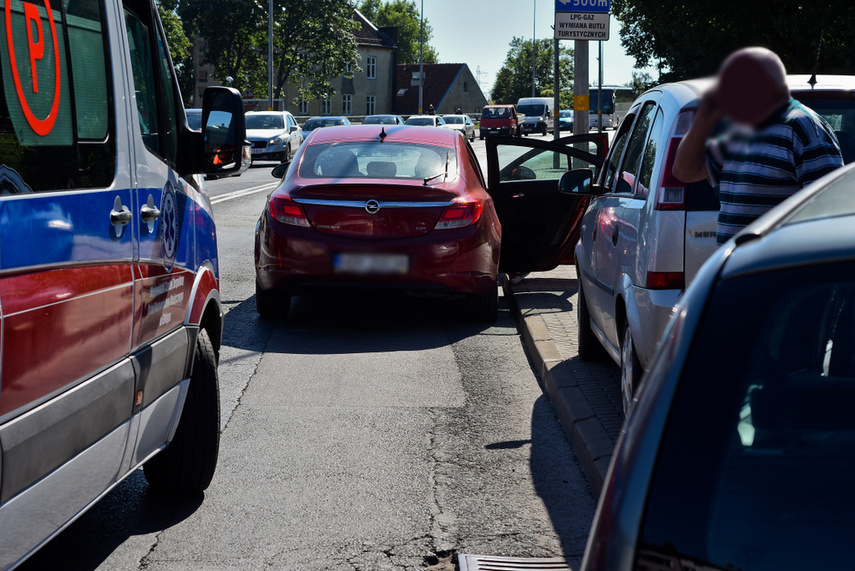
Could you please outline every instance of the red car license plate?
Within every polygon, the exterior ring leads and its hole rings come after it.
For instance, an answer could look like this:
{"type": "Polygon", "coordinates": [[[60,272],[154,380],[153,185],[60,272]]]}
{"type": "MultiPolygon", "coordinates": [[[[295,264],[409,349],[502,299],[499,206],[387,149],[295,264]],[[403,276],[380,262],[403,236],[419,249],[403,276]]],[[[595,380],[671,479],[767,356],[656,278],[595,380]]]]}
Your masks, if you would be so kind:
{"type": "Polygon", "coordinates": [[[404,254],[378,253],[338,253],[334,259],[334,270],[339,273],[374,274],[406,274],[409,269],[409,257],[404,254]]]}

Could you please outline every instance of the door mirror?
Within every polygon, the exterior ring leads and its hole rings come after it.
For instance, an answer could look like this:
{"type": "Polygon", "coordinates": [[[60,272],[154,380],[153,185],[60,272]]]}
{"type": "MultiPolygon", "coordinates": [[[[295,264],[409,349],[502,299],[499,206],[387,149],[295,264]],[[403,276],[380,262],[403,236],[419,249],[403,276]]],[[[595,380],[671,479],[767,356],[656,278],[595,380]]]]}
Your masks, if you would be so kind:
{"type": "Polygon", "coordinates": [[[288,164],[280,164],[273,169],[271,174],[275,178],[280,179],[285,176],[290,165],[288,164]]]}
{"type": "Polygon", "coordinates": [[[209,87],[204,92],[203,97],[202,128],[203,150],[205,158],[204,171],[210,174],[222,175],[238,171],[242,165],[244,140],[246,136],[243,103],[240,93],[236,89],[225,87],[209,87]]]}
{"type": "Polygon", "coordinates": [[[559,182],[559,191],[566,194],[587,195],[593,193],[592,189],[593,173],[591,169],[576,169],[563,174],[559,182]]]}

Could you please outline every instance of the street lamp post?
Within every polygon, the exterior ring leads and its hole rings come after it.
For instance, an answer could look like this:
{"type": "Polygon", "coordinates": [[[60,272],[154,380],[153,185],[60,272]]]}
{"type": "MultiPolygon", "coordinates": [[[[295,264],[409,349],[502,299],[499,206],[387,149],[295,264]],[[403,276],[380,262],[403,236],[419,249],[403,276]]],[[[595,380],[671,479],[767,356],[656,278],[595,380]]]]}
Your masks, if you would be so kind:
{"type": "Polygon", "coordinates": [[[536,90],[535,86],[536,76],[536,0],[534,0],[533,24],[532,45],[533,56],[532,59],[532,97],[536,97],[536,90]]]}
{"type": "Polygon", "coordinates": [[[424,82],[423,62],[424,40],[424,0],[421,0],[420,29],[420,48],[419,71],[419,89],[418,112],[421,116],[423,112],[424,82]]]}
{"type": "Polygon", "coordinates": [[[268,54],[268,110],[273,111],[273,0],[269,0],[269,20],[268,25],[269,29],[268,54]]]}

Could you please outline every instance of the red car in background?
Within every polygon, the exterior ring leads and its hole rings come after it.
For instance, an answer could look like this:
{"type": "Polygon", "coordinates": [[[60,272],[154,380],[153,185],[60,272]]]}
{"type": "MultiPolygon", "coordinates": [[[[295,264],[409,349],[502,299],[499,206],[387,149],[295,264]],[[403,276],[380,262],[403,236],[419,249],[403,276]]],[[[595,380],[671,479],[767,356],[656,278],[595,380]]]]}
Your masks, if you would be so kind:
{"type": "Polygon", "coordinates": [[[413,126],[372,125],[328,128],[314,131],[288,166],[276,167],[274,177],[285,175],[280,185],[269,197],[257,225],[255,251],[257,311],[264,317],[273,318],[288,314],[292,296],[337,289],[388,288],[415,294],[441,294],[466,298],[474,320],[492,322],[497,316],[499,272],[543,269],[542,250],[555,258],[553,243],[566,243],[578,197],[560,193],[557,183],[563,173],[581,163],[597,168],[605,152],[589,153],[573,146],[533,149],[514,144],[510,152],[501,153],[508,161],[491,162],[491,183],[489,187],[470,144],[457,131],[413,126]],[[502,241],[503,227],[524,250],[502,241]],[[513,264],[507,269],[503,268],[500,256],[510,255],[513,264]],[[520,213],[534,212],[532,220],[520,220],[520,213]]]}

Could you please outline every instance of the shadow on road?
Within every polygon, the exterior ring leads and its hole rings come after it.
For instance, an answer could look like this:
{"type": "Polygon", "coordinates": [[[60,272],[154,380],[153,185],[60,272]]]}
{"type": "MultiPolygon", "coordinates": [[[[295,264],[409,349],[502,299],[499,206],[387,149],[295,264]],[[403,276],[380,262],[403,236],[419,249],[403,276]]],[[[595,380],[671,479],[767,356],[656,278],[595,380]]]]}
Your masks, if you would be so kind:
{"type": "MultiPolygon", "coordinates": [[[[94,569],[103,564],[118,547],[132,540],[134,536],[154,534],[174,526],[192,515],[202,505],[204,494],[185,500],[158,497],[150,492],[141,469],[137,470],[91,509],[18,568],[21,571],[41,571],[47,569],[62,569],[68,571],[94,569]]],[[[140,560],[149,553],[150,546],[155,542],[152,537],[140,543],[140,550],[136,552],[140,560]]],[[[137,568],[141,565],[138,560],[117,562],[115,568],[137,568]]]]}

